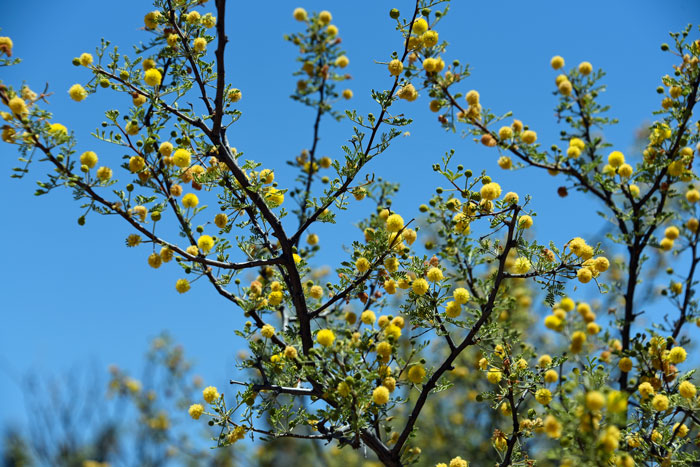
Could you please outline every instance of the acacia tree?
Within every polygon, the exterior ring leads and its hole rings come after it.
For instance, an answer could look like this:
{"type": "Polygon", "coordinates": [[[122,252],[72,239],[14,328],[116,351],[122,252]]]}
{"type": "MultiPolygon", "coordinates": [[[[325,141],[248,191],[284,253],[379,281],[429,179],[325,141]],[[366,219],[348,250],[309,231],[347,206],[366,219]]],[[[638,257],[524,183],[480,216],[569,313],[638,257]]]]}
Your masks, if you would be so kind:
{"type": "MultiPolygon", "coordinates": [[[[482,107],[478,91],[462,89],[470,71],[457,60],[447,60],[447,44],[439,38],[439,22],[448,11],[442,0],[418,0],[406,16],[394,9],[398,52],[378,59],[387,67],[387,81],[372,92],[376,113],[340,112],[336,101],[351,94],[337,89],[348,63],[329,11],[310,15],[299,7],[292,13],[304,28],[286,38],[300,49],[298,79],[292,98],[316,110],[312,146],[290,162],[299,172],[294,188],[277,185],[274,171],[231,147],[226,132],[242,114],[235,108],[243,93],[229,84],[225,75],[226,1],[216,0],[215,13],[200,14],[201,1],[159,1],[143,20],[150,39],[131,58],[103,41],[95,55],[86,52],[74,60],[92,74],[88,82],[70,87],[70,97],[79,102],[98,92],[127,93],[133,105],[109,110],[96,138],[128,152],[120,167],[98,164],[101,158],[44,110],[47,94],[3,85],[0,96],[6,106],[2,140],[16,145],[26,166],[15,169],[22,177],[35,156],[53,167],[36,193],[42,195],[60,186],[69,187],[88,213],[118,217],[135,229],[126,246],[151,245],[148,264],[155,269],[174,259],[184,274],[174,287],[185,294],[200,278],[250,318],[237,333],[249,341],[250,353],[241,363],[250,378],[233,382],[227,397],[212,386],[188,410],[193,419],[204,417],[217,429],[213,439],[219,447],[247,437],[319,440],[354,449],[369,449],[385,466],[440,462],[437,452],[422,458],[436,424],[434,416],[469,389],[492,431],[488,453],[461,449],[459,431],[450,434],[456,445],[440,456],[452,466],[464,466],[471,455],[481,464],[520,465],[534,462],[593,465],[695,465],[699,456],[688,434],[697,422],[698,403],[691,373],[676,367],[687,359],[683,326],[699,316],[693,292],[697,262],[698,221],[693,215],[700,192],[693,187],[693,145],[698,144],[698,128],[689,123],[698,98],[700,41],[687,41],[690,28],[672,37],[679,63],[658,90],[664,97],[642,154],[633,166],[598,133],[611,121],[598,101],[604,73],[586,62],[556,77],[561,138],[567,148],[540,146],[536,132],[508,113],[500,116],[482,107]],[[614,266],[610,281],[601,276],[611,265],[598,246],[577,237],[562,245],[539,243],[527,234],[534,221],[526,199],[502,189],[491,177],[453,164],[451,151],[433,166],[449,184],[421,207],[435,256],[413,246],[419,233],[390,207],[397,187],[370,174],[360,177],[411,121],[393,107],[399,99],[415,102],[421,93],[431,96],[429,106],[446,129],[465,131],[499,152],[501,168],[539,167],[566,178],[570,186],[601,202],[612,225],[608,249],[620,245],[628,257],[614,266]],[[311,267],[320,250],[310,228],[318,223],[333,223],[348,205],[369,198],[375,206],[359,224],[362,234],[336,269],[337,281],[320,284],[311,267]],[[637,297],[642,271],[653,248],[671,252],[689,271],[666,284],[666,294],[678,312],[645,331],[634,326],[642,309],[637,297]],[[597,284],[600,290],[622,298],[623,306],[612,308],[613,321],[597,315],[589,304],[563,295],[570,281],[597,284]],[[322,118],[349,119],[354,129],[336,159],[316,155],[322,118]],[[543,305],[551,310],[543,325],[561,338],[546,348],[538,333],[526,333],[533,286],[543,289],[543,305]],[[257,270],[257,280],[243,284],[241,272],[257,270]]],[[[9,57],[13,42],[3,37],[0,46],[9,57]]],[[[564,59],[554,56],[551,67],[564,70],[564,59]]]]}

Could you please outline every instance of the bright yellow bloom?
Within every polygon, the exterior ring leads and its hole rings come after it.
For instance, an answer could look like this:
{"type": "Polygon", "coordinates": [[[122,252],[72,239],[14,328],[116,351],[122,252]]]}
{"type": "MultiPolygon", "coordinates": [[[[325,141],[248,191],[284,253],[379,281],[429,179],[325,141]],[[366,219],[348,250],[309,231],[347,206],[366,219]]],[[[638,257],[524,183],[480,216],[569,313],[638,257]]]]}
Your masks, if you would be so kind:
{"type": "Polygon", "coordinates": [[[394,76],[399,76],[403,70],[403,64],[400,60],[396,59],[392,59],[388,64],[388,69],[391,75],[394,76]]]}
{"type": "Polygon", "coordinates": [[[188,280],[186,279],[180,279],[176,281],[176,285],[175,286],[177,291],[182,294],[185,293],[190,290],[190,284],[188,280]]]}
{"type": "Polygon", "coordinates": [[[693,399],[695,396],[697,391],[696,386],[689,381],[684,381],[678,385],[678,390],[679,394],[683,397],[687,399],[693,399]]]}
{"type": "Polygon", "coordinates": [[[427,272],[427,277],[429,281],[434,282],[439,282],[443,280],[444,278],[442,271],[439,268],[435,267],[431,267],[427,272]]]}
{"type": "Polygon", "coordinates": [[[420,18],[416,20],[415,20],[412,27],[412,32],[417,35],[421,35],[426,32],[428,28],[428,24],[426,20],[424,18],[420,18]]]}
{"type": "Polygon", "coordinates": [[[669,405],[669,400],[667,396],[660,394],[658,394],[653,397],[651,404],[653,408],[657,411],[664,411],[668,409],[669,405]]]}
{"type": "Polygon", "coordinates": [[[412,289],[415,294],[419,295],[423,295],[428,291],[429,287],[429,286],[426,280],[421,278],[417,278],[419,279],[414,280],[411,286],[412,289]]]}
{"type": "Polygon", "coordinates": [[[535,131],[527,130],[522,133],[521,138],[523,142],[527,144],[531,144],[535,143],[537,139],[537,135],[535,131]]]}
{"type": "Polygon", "coordinates": [[[194,50],[201,53],[205,52],[207,47],[207,41],[204,37],[199,37],[194,40],[193,45],[194,50]]]}
{"type": "Polygon", "coordinates": [[[590,74],[592,72],[593,68],[591,63],[586,61],[580,63],[578,69],[579,73],[585,76],[590,74]]]}
{"type": "Polygon", "coordinates": [[[203,413],[204,411],[204,407],[200,404],[194,404],[189,407],[188,412],[192,419],[198,420],[203,413]]]}
{"type": "Polygon", "coordinates": [[[461,287],[454,290],[453,295],[454,299],[457,304],[463,304],[467,303],[470,298],[470,293],[464,288],[461,287]]]}
{"type": "Polygon", "coordinates": [[[182,203],[185,208],[194,208],[198,205],[199,201],[197,196],[196,195],[192,193],[187,193],[182,199],[182,203]]]}
{"type": "Polygon", "coordinates": [[[490,182],[483,185],[480,191],[482,199],[489,200],[494,200],[498,198],[501,194],[501,189],[500,185],[494,182],[490,182]]]}
{"type": "Polygon", "coordinates": [[[530,270],[531,266],[531,262],[527,258],[523,257],[519,257],[514,261],[513,271],[517,274],[526,274],[530,270]]]}
{"type": "Polygon", "coordinates": [[[306,11],[304,8],[298,7],[293,12],[293,17],[298,21],[306,21],[306,20],[308,16],[306,11]]]}
{"type": "Polygon", "coordinates": [[[219,399],[220,398],[220,394],[218,392],[217,388],[213,386],[208,386],[210,387],[206,387],[203,391],[203,397],[206,402],[211,404],[214,401],[219,399]]]}
{"type": "Polygon", "coordinates": [[[626,373],[631,371],[633,367],[633,363],[631,359],[628,357],[624,357],[619,361],[618,366],[621,371],[626,373]]]}
{"type": "Polygon", "coordinates": [[[358,272],[363,273],[370,269],[370,263],[366,258],[362,257],[361,257],[356,261],[355,266],[358,271],[358,272]]]}
{"type": "Polygon", "coordinates": [[[317,334],[316,338],[318,343],[324,347],[328,347],[332,345],[335,339],[335,336],[332,330],[328,329],[321,329],[317,334]]]}
{"type": "Polygon", "coordinates": [[[397,232],[401,230],[404,226],[404,220],[400,215],[396,214],[391,214],[386,220],[387,230],[390,232],[397,232]]]}
{"type": "Polygon", "coordinates": [[[144,16],[144,22],[146,29],[155,29],[157,26],[157,20],[160,19],[161,15],[160,11],[151,11],[144,16]]]}
{"type": "Polygon", "coordinates": [[[598,391],[591,391],[586,394],[585,398],[586,406],[590,411],[596,411],[600,410],[604,407],[605,403],[605,399],[602,393],[598,391]]]}
{"type": "Polygon", "coordinates": [[[93,63],[93,57],[91,54],[87,53],[83,53],[79,58],[80,64],[83,66],[87,67],[93,63]]]}
{"type": "Polygon", "coordinates": [[[565,64],[563,57],[557,55],[557,56],[552,57],[550,64],[554,70],[557,70],[562,68],[565,64]]]}
{"type": "Polygon", "coordinates": [[[619,151],[613,151],[609,154],[608,159],[608,164],[613,167],[617,168],[624,164],[625,160],[623,153],[619,151]]]}
{"type": "Polygon", "coordinates": [[[536,401],[543,405],[547,405],[551,402],[552,398],[552,395],[550,390],[545,388],[541,388],[536,391],[535,396],[536,401]]]}
{"type": "Polygon", "coordinates": [[[75,84],[69,88],[69,95],[74,101],[79,102],[83,100],[87,97],[88,93],[80,84],[75,84]]]}
{"type": "Polygon", "coordinates": [[[486,376],[488,381],[493,384],[497,384],[501,381],[502,377],[502,372],[496,369],[489,369],[486,376]]]}
{"type": "Polygon", "coordinates": [[[80,162],[81,164],[86,166],[91,169],[95,167],[95,166],[98,161],[98,157],[95,152],[91,151],[85,151],[80,157],[80,162]]]}
{"type": "Polygon", "coordinates": [[[557,381],[558,381],[559,377],[557,371],[553,369],[552,369],[545,371],[544,377],[544,381],[547,383],[553,383],[557,381]]]}
{"type": "Polygon", "coordinates": [[[379,405],[383,405],[387,403],[390,398],[390,394],[389,389],[384,386],[379,386],[374,389],[372,396],[372,400],[375,404],[379,405]]]}
{"type": "Polygon", "coordinates": [[[198,240],[198,246],[201,251],[206,255],[212,249],[214,245],[214,241],[212,237],[208,235],[202,235],[198,240]]]}
{"type": "Polygon", "coordinates": [[[668,356],[668,360],[672,363],[676,364],[681,363],[686,360],[687,352],[683,347],[678,346],[672,348],[669,352],[668,356]]]}
{"type": "Polygon", "coordinates": [[[335,65],[340,68],[346,68],[349,63],[349,59],[344,55],[338,57],[335,61],[335,65]]]}
{"type": "Polygon", "coordinates": [[[151,68],[144,73],[144,81],[147,85],[155,87],[161,84],[162,78],[162,74],[155,68],[151,68]]]}
{"type": "Polygon", "coordinates": [[[419,365],[414,365],[410,367],[407,374],[409,381],[415,384],[420,384],[424,379],[426,374],[425,370],[422,365],[418,364],[419,365]]]}

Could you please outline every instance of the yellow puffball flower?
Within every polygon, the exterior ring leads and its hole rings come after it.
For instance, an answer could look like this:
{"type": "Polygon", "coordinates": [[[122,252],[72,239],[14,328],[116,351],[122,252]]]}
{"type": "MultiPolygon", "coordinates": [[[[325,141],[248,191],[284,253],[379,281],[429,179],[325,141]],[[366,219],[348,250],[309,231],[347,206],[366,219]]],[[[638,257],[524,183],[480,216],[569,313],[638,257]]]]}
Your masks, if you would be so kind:
{"type": "Polygon", "coordinates": [[[628,357],[624,357],[618,362],[618,367],[621,371],[626,373],[631,371],[633,367],[633,363],[631,359],[628,357]]]}
{"type": "Polygon", "coordinates": [[[353,96],[353,91],[350,89],[344,89],[342,93],[342,97],[347,100],[351,99],[353,96]]]}
{"type": "Polygon", "coordinates": [[[552,398],[552,394],[550,390],[545,388],[541,388],[536,391],[535,396],[536,401],[541,404],[546,406],[547,405],[551,402],[552,398]]]}
{"type": "Polygon", "coordinates": [[[503,199],[506,203],[511,204],[517,204],[519,201],[519,197],[517,193],[513,192],[507,192],[503,199]]]}
{"type": "Polygon", "coordinates": [[[197,196],[196,195],[192,193],[187,193],[182,199],[182,203],[185,208],[194,208],[198,205],[199,201],[197,196]]]}
{"type": "Polygon", "coordinates": [[[667,396],[660,394],[658,394],[653,397],[651,404],[654,410],[661,412],[667,410],[669,406],[669,400],[667,396]]]}
{"type": "Polygon", "coordinates": [[[700,199],[700,192],[696,189],[691,189],[687,191],[685,195],[686,199],[689,203],[695,203],[699,201],[700,199]]]}
{"type": "Polygon", "coordinates": [[[557,56],[552,57],[551,61],[550,62],[551,67],[555,70],[561,69],[565,64],[563,57],[557,55],[557,56]]]}
{"type": "Polygon", "coordinates": [[[608,164],[614,168],[617,168],[624,164],[625,160],[623,153],[619,151],[613,151],[609,154],[608,159],[608,164]]]}
{"type": "Polygon", "coordinates": [[[590,74],[592,72],[593,68],[591,63],[586,61],[580,63],[578,69],[579,73],[585,76],[590,74]]]}
{"type": "Polygon", "coordinates": [[[197,11],[192,11],[187,14],[185,18],[187,22],[192,23],[197,23],[200,21],[201,17],[200,13],[197,11]]]}
{"type": "Polygon", "coordinates": [[[110,168],[106,167],[101,167],[97,170],[97,174],[96,172],[97,177],[100,181],[105,182],[111,179],[112,175],[112,171],[110,168]]]}
{"type": "Polygon", "coordinates": [[[390,393],[389,389],[384,386],[379,386],[373,390],[372,396],[372,400],[375,404],[379,405],[383,405],[388,402],[390,397],[390,393]]]}
{"type": "Polygon", "coordinates": [[[132,102],[136,107],[140,107],[142,105],[147,101],[147,97],[141,94],[135,95],[137,96],[132,97],[132,102]]]}
{"type": "Polygon", "coordinates": [[[435,46],[438,42],[439,37],[437,32],[433,30],[429,30],[422,34],[421,39],[423,43],[423,45],[427,48],[435,46]]]}
{"type": "Polygon", "coordinates": [[[315,299],[319,299],[322,298],[323,294],[323,289],[320,285],[315,285],[310,288],[309,293],[310,296],[315,299]]]}
{"type": "Polygon", "coordinates": [[[430,282],[439,282],[443,280],[444,278],[442,271],[439,268],[435,267],[431,267],[427,272],[426,276],[430,282]]]}
{"type": "Polygon", "coordinates": [[[687,354],[686,350],[683,347],[677,346],[671,349],[668,354],[668,359],[671,363],[676,364],[681,363],[686,360],[687,354]]]}
{"type": "Polygon", "coordinates": [[[613,390],[608,393],[607,400],[607,410],[612,413],[623,413],[627,411],[628,403],[628,397],[627,393],[621,391],[613,390]]]}
{"type": "Polygon", "coordinates": [[[501,194],[501,189],[500,185],[494,182],[490,182],[482,186],[480,192],[482,199],[489,200],[494,200],[498,198],[501,194]]]}
{"type": "Polygon", "coordinates": [[[129,121],[125,127],[125,130],[128,135],[133,135],[131,136],[138,134],[138,133],[140,129],[138,123],[135,121],[129,121]]]}
{"type": "Polygon", "coordinates": [[[201,21],[203,26],[204,26],[209,29],[215,27],[216,25],[216,17],[215,17],[210,13],[208,13],[203,16],[201,21]]]}
{"type": "Polygon", "coordinates": [[[415,101],[418,97],[418,93],[414,86],[410,83],[403,85],[403,87],[397,92],[397,96],[402,99],[406,100],[409,102],[415,101]]]}
{"type": "Polygon", "coordinates": [[[540,357],[538,361],[538,365],[540,368],[544,368],[552,364],[552,359],[550,355],[546,354],[545,354],[541,356],[540,357]]]}
{"type": "Polygon", "coordinates": [[[570,351],[573,353],[579,353],[583,350],[583,345],[586,341],[587,338],[585,333],[581,331],[577,331],[572,334],[571,341],[570,351]]]}
{"type": "Polygon", "coordinates": [[[129,161],[129,168],[132,173],[136,173],[142,171],[145,167],[146,164],[144,159],[140,156],[132,156],[129,161]]]}
{"type": "Polygon", "coordinates": [[[323,24],[329,24],[332,19],[332,14],[328,11],[324,10],[319,13],[319,21],[323,24]]]}
{"type": "Polygon", "coordinates": [[[558,381],[559,377],[557,371],[553,369],[552,369],[545,371],[544,377],[544,381],[547,383],[553,383],[558,381]]]}
{"type": "Polygon", "coordinates": [[[68,92],[72,100],[79,102],[85,99],[88,95],[86,90],[79,84],[75,84],[71,86],[68,92]]]}
{"type": "Polygon", "coordinates": [[[162,259],[160,255],[156,253],[152,253],[148,258],[148,262],[149,266],[155,269],[157,269],[161,266],[162,262],[162,259]]]}
{"type": "Polygon", "coordinates": [[[269,205],[274,208],[280,206],[284,201],[284,194],[279,190],[275,188],[270,188],[270,190],[266,193],[265,198],[269,205]]]}
{"type": "Polygon", "coordinates": [[[95,152],[91,151],[85,151],[80,157],[80,162],[81,164],[86,166],[91,169],[95,167],[95,166],[98,161],[98,157],[95,152]]]}
{"type": "Polygon", "coordinates": [[[573,87],[570,81],[566,80],[564,80],[559,84],[558,89],[561,94],[565,96],[570,96],[573,90],[573,87]]]}
{"type": "Polygon", "coordinates": [[[519,228],[524,229],[528,229],[533,226],[533,221],[532,217],[528,215],[526,215],[519,217],[518,222],[518,224],[519,228]]]}
{"type": "Polygon", "coordinates": [[[400,60],[396,59],[394,59],[389,62],[387,66],[389,71],[392,76],[399,76],[403,70],[403,64],[400,60]]]}
{"type": "Polygon", "coordinates": [[[284,351],[284,353],[285,357],[289,359],[293,359],[297,358],[298,354],[298,352],[296,348],[292,346],[287,346],[284,351]]]}
{"type": "Polygon", "coordinates": [[[214,241],[212,237],[208,235],[202,235],[198,240],[198,246],[201,251],[206,255],[212,249],[214,245],[214,241]]]}
{"type": "Polygon", "coordinates": [[[332,345],[335,339],[335,336],[332,330],[328,329],[321,329],[317,334],[316,339],[319,344],[325,347],[328,347],[332,345]]]}
{"type": "Polygon", "coordinates": [[[194,50],[201,53],[206,51],[207,45],[207,41],[206,39],[202,37],[197,37],[193,42],[193,46],[194,50]]]}
{"type": "Polygon", "coordinates": [[[572,158],[577,158],[581,155],[581,151],[578,147],[574,146],[570,146],[567,150],[567,157],[572,158]]]}
{"type": "Polygon", "coordinates": [[[161,258],[163,263],[167,263],[171,261],[173,257],[173,250],[166,246],[165,246],[160,249],[159,255],[161,258]]]}
{"type": "Polygon", "coordinates": [[[683,438],[688,435],[689,429],[685,424],[681,424],[678,422],[673,425],[673,427],[672,432],[675,433],[678,438],[683,438]]]}
{"type": "Polygon", "coordinates": [[[8,106],[12,111],[16,115],[20,115],[18,116],[26,115],[28,112],[25,101],[20,97],[13,97],[8,101],[8,106]]]}
{"type": "Polygon", "coordinates": [[[93,63],[93,56],[89,53],[83,53],[79,58],[80,64],[83,66],[87,67],[93,63]]]}
{"type": "Polygon", "coordinates": [[[418,364],[419,365],[414,365],[410,367],[407,374],[409,381],[415,384],[420,384],[423,380],[425,378],[426,372],[422,365],[418,364]]]}
{"type": "Polygon", "coordinates": [[[526,274],[530,270],[531,266],[531,262],[527,258],[523,257],[518,257],[515,261],[513,267],[513,271],[517,274],[526,274]]]}
{"type": "Polygon", "coordinates": [[[496,369],[489,369],[486,376],[488,381],[493,384],[497,384],[501,381],[502,377],[502,372],[496,369]]]}
{"type": "Polygon", "coordinates": [[[506,140],[512,138],[513,134],[513,129],[509,126],[504,126],[499,129],[498,135],[501,140],[506,140]]]}
{"type": "Polygon", "coordinates": [[[593,277],[593,275],[590,269],[585,267],[580,269],[577,272],[577,277],[579,281],[580,282],[584,284],[590,282],[593,277]]]}
{"type": "Polygon", "coordinates": [[[698,219],[694,218],[690,218],[686,223],[686,227],[694,233],[696,233],[700,227],[700,222],[698,219]]]}
{"type": "Polygon", "coordinates": [[[412,27],[412,32],[417,35],[421,35],[425,33],[428,29],[428,25],[427,21],[423,18],[418,18],[420,19],[415,20],[412,27]]]}
{"type": "Polygon", "coordinates": [[[465,98],[467,102],[470,106],[474,106],[479,104],[480,95],[479,94],[476,90],[471,90],[466,94],[465,98]]]}
{"type": "Polygon", "coordinates": [[[455,289],[453,293],[453,297],[456,303],[461,305],[465,304],[469,301],[470,297],[470,293],[464,288],[460,287],[460,288],[455,289]]]}
{"type": "Polygon", "coordinates": [[[415,280],[412,282],[411,287],[414,293],[418,295],[423,295],[428,291],[429,287],[428,283],[425,279],[419,278],[415,280]]]}
{"type": "Polygon", "coordinates": [[[460,304],[453,301],[450,301],[445,304],[445,314],[450,318],[457,318],[461,313],[461,306],[460,304]]]}
{"type": "Polygon", "coordinates": [[[416,239],[417,238],[417,234],[415,230],[411,229],[405,229],[402,233],[402,238],[409,244],[407,245],[412,245],[416,239]]]}
{"type": "Polygon", "coordinates": [[[531,144],[535,143],[537,139],[537,135],[535,131],[527,130],[522,133],[521,138],[523,142],[527,144],[531,144]]]}
{"type": "Polygon", "coordinates": [[[144,24],[147,30],[148,29],[155,29],[157,26],[157,21],[161,16],[161,15],[160,11],[151,11],[144,16],[144,24]]]}
{"type": "Polygon", "coordinates": [[[306,21],[308,16],[306,11],[304,8],[298,7],[293,12],[293,17],[298,21],[306,21]]]}
{"type": "Polygon", "coordinates": [[[661,250],[665,251],[669,251],[673,248],[674,242],[674,241],[670,239],[665,237],[659,243],[661,250]]]}
{"type": "Polygon", "coordinates": [[[262,326],[261,330],[261,334],[264,338],[268,338],[268,339],[274,336],[275,334],[275,329],[272,325],[268,324],[266,324],[262,326]]]}
{"type": "Polygon", "coordinates": [[[186,279],[180,279],[176,281],[176,285],[175,286],[177,291],[181,294],[185,293],[190,290],[190,284],[188,280],[186,279]]]}
{"type": "Polygon", "coordinates": [[[655,394],[655,391],[652,385],[648,382],[644,382],[640,384],[639,384],[637,388],[637,389],[640,393],[643,399],[644,398],[645,399],[654,394],[655,394]]]}
{"type": "Polygon", "coordinates": [[[598,272],[606,272],[610,265],[609,260],[605,257],[601,256],[594,259],[593,265],[598,272]]]}
{"type": "Polygon", "coordinates": [[[172,143],[168,142],[164,142],[160,144],[159,148],[159,152],[162,156],[167,157],[171,155],[173,150],[173,146],[172,143]]]}
{"type": "Polygon", "coordinates": [[[373,324],[376,320],[376,316],[374,312],[370,310],[365,310],[367,311],[362,312],[360,319],[363,323],[369,325],[373,324]]]}
{"type": "Polygon", "coordinates": [[[512,166],[512,160],[510,157],[506,156],[501,156],[498,160],[497,162],[500,168],[507,170],[511,168],[512,166]]]}
{"type": "Polygon", "coordinates": [[[666,228],[664,232],[664,236],[669,239],[674,240],[678,238],[680,233],[679,229],[675,226],[670,226],[666,228]]]}
{"type": "Polygon", "coordinates": [[[548,315],[544,320],[544,324],[548,329],[557,330],[563,325],[562,319],[555,315],[548,315]]]}
{"type": "Polygon", "coordinates": [[[384,331],[385,338],[390,339],[395,341],[399,339],[402,333],[401,332],[401,328],[397,325],[392,322],[392,323],[385,327],[383,333],[384,331]]]}
{"type": "Polygon", "coordinates": [[[344,55],[338,57],[335,61],[335,65],[340,68],[345,68],[349,63],[349,59],[344,55]]]}
{"type": "Polygon", "coordinates": [[[217,388],[213,386],[207,386],[203,391],[203,397],[206,402],[211,404],[211,403],[220,398],[220,394],[218,392],[217,388]]]}
{"type": "Polygon", "coordinates": [[[628,178],[632,176],[633,172],[633,168],[628,164],[622,164],[618,169],[618,174],[619,174],[621,178],[628,178]]]}
{"type": "Polygon", "coordinates": [[[547,415],[543,422],[543,428],[548,437],[555,439],[560,438],[562,430],[562,426],[555,417],[551,415],[547,415]]]}
{"type": "Polygon", "coordinates": [[[396,214],[391,214],[386,220],[387,230],[390,232],[397,232],[401,230],[404,226],[404,220],[400,215],[396,214]]]}
{"type": "Polygon", "coordinates": [[[696,386],[689,381],[684,381],[678,385],[678,390],[679,394],[684,398],[689,399],[693,399],[695,396],[697,391],[696,386]]]}
{"type": "Polygon", "coordinates": [[[586,406],[590,411],[596,411],[600,410],[604,407],[605,403],[605,399],[602,393],[598,391],[591,391],[586,394],[585,398],[586,406]]]}
{"type": "Polygon", "coordinates": [[[356,269],[361,273],[366,272],[370,267],[370,263],[366,258],[362,257],[361,257],[356,261],[355,265],[356,269]]]}
{"type": "Polygon", "coordinates": [[[200,418],[204,411],[204,407],[200,404],[194,404],[189,407],[188,412],[188,413],[191,417],[192,418],[196,420],[200,418]]]}
{"type": "Polygon", "coordinates": [[[156,68],[152,68],[145,71],[144,76],[144,82],[148,85],[154,87],[160,85],[162,80],[162,74],[156,68]]]}

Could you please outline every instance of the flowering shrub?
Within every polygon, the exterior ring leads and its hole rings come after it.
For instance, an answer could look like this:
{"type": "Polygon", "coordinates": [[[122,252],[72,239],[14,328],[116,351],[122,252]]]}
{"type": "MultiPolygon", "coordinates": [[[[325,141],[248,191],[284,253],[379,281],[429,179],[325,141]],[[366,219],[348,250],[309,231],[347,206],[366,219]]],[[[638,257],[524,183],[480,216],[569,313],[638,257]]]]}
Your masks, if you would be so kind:
{"type": "MultiPolygon", "coordinates": [[[[44,97],[25,87],[0,89],[4,105],[2,140],[17,147],[27,167],[37,151],[54,170],[46,174],[37,195],[65,185],[91,214],[111,215],[134,227],[126,247],[150,247],[144,259],[154,269],[172,262],[183,271],[173,288],[181,295],[207,282],[249,319],[237,333],[249,342],[249,355],[239,363],[247,378],[225,389],[208,386],[187,410],[192,419],[215,426],[214,444],[225,447],[247,437],[320,439],[345,448],[369,450],[385,466],[416,463],[446,465],[528,465],[540,459],[545,465],[696,465],[700,460],[691,432],[698,429],[698,399],[687,360],[685,325],[700,318],[694,293],[699,223],[694,214],[700,193],[694,186],[693,158],[700,138],[691,118],[698,99],[700,41],[688,39],[691,29],[672,35],[677,64],[658,90],[663,97],[640,158],[626,156],[596,133],[614,121],[597,101],[605,73],[586,61],[567,71],[564,57],[553,57],[562,143],[545,148],[526,122],[487,109],[478,91],[467,89],[468,68],[450,56],[438,26],[447,11],[439,0],[419,0],[406,16],[394,8],[398,52],[377,59],[386,67],[386,81],[372,95],[376,112],[339,111],[341,99],[354,98],[351,89],[339,90],[351,65],[330,12],[292,11],[301,29],[285,38],[300,51],[294,100],[316,110],[313,144],[289,163],[299,172],[294,187],[278,185],[273,168],[246,157],[228,143],[227,131],[241,115],[235,104],[245,96],[225,78],[226,1],[216,0],[215,11],[200,14],[201,1],[159,1],[143,20],[149,39],[132,59],[102,43],[95,56],[85,52],[73,62],[92,77],[69,88],[70,99],[81,102],[97,92],[128,93],[132,106],[109,110],[96,138],[128,152],[119,166],[101,159],[95,147],[78,140],[43,107],[44,97]],[[498,165],[506,171],[531,166],[565,178],[568,184],[604,205],[602,215],[613,224],[607,247],[627,256],[612,262],[596,241],[576,237],[563,244],[534,240],[529,232],[535,220],[527,199],[499,184],[496,177],[454,163],[451,151],[432,167],[448,183],[420,208],[422,222],[391,208],[396,185],[372,176],[360,177],[412,120],[391,110],[397,100],[425,102],[445,129],[464,131],[498,153],[498,165]],[[321,283],[312,267],[321,250],[315,224],[337,222],[350,203],[372,204],[344,260],[334,269],[338,280],[321,283]],[[663,252],[689,269],[679,276],[672,268],[664,292],[670,312],[646,331],[634,324],[641,312],[640,281],[659,282],[642,274],[651,254],[663,252]],[[319,122],[327,116],[352,122],[352,134],[338,159],[318,156],[319,122]],[[487,449],[459,436],[465,413],[490,429],[487,449]],[[614,297],[609,309],[612,319],[585,301],[584,291],[614,297]],[[540,291],[548,313],[539,329],[531,308],[540,291]],[[258,278],[245,284],[240,273],[255,269],[258,278]],[[576,295],[565,296],[566,284],[577,284],[576,295]],[[170,231],[166,217],[176,224],[180,237],[170,231]]],[[[1,38],[2,53],[11,56],[12,40],[1,38]]]]}

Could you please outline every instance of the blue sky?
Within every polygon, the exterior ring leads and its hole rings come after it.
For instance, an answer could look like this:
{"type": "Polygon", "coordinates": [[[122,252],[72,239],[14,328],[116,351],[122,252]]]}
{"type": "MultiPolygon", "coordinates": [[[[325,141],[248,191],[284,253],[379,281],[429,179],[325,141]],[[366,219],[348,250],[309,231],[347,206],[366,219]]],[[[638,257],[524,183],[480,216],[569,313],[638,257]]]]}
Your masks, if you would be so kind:
{"type": "MultiPolygon", "coordinates": [[[[182,273],[175,265],[155,271],[146,265],[147,248],[126,249],[122,243],[130,232],[124,223],[91,214],[85,227],[76,225],[81,211],[66,189],[38,199],[31,195],[46,166],[37,163],[23,181],[9,179],[15,158],[12,146],[1,145],[0,194],[6,210],[0,236],[5,247],[0,284],[3,299],[0,333],[0,427],[26,420],[16,376],[32,372],[55,374],[78,365],[113,363],[137,371],[149,339],[166,329],[184,346],[207,383],[226,388],[240,344],[232,333],[242,320],[241,312],[219,297],[203,281],[185,295],[177,295],[172,284],[182,273]]],[[[672,31],[680,30],[689,22],[700,22],[700,4],[693,0],[615,2],[597,0],[584,2],[453,2],[450,13],[438,28],[441,38],[451,42],[448,58],[470,63],[473,73],[462,90],[479,89],[483,105],[501,114],[509,110],[534,129],[546,145],[559,142],[553,113],[555,72],[548,66],[551,55],[564,55],[568,68],[586,59],[607,71],[608,92],[602,98],[621,123],[606,133],[606,139],[624,152],[631,147],[636,128],[650,120],[660,101],[655,89],[674,61],[658,47],[672,31]]],[[[229,6],[228,79],[243,92],[241,120],[230,130],[229,140],[249,157],[276,169],[281,186],[291,187],[292,177],[283,163],[311,144],[313,114],[287,98],[294,87],[295,49],[281,37],[301,27],[290,15],[296,5],[310,10],[330,9],[348,53],[355,97],[347,104],[363,112],[376,111],[368,91],[391,85],[387,71],[373,60],[385,60],[402,45],[387,12],[392,7],[409,11],[413,2],[272,2],[244,2],[229,6]]],[[[48,82],[54,93],[49,110],[78,136],[79,148],[93,148],[103,161],[117,160],[122,153],[88,136],[101,123],[106,106],[127,106],[105,91],[80,104],[70,101],[66,91],[70,85],[90,79],[85,69],[71,66],[71,59],[85,51],[93,52],[103,36],[126,50],[144,37],[142,16],[151,9],[145,1],[102,2],[70,0],[58,2],[27,0],[4,4],[0,35],[9,35],[15,42],[15,54],[25,60],[20,66],[2,70],[2,80],[17,86],[24,80],[36,91],[48,82]]],[[[576,235],[584,236],[598,232],[601,220],[593,213],[597,205],[574,194],[563,200],[555,195],[561,181],[539,171],[502,172],[496,165],[496,152],[440,130],[425,95],[416,102],[399,104],[415,121],[408,137],[400,139],[368,169],[407,188],[393,205],[405,218],[417,217],[419,204],[426,201],[441,182],[429,167],[452,147],[456,150],[455,161],[477,172],[486,169],[508,191],[533,195],[537,240],[563,242],[576,235]]],[[[372,206],[359,203],[339,219],[339,225],[314,229],[329,252],[323,259],[330,267],[337,263],[342,247],[360,234],[348,228],[372,206]]],[[[324,120],[318,154],[339,157],[339,148],[352,133],[349,123],[324,120]]]]}

